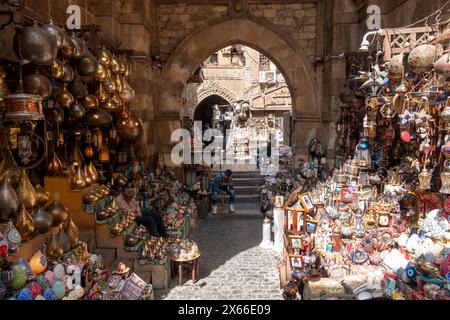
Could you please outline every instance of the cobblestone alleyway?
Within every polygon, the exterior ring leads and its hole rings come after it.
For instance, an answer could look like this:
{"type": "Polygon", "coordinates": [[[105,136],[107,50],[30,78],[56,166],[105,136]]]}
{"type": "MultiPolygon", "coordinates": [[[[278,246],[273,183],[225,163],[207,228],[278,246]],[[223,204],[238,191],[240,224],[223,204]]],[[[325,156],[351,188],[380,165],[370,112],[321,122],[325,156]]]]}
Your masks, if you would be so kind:
{"type": "Polygon", "coordinates": [[[237,203],[236,208],[238,213],[230,214],[227,209],[215,216],[209,215],[207,219],[200,221],[197,227],[192,233],[190,238],[197,242],[202,253],[199,262],[199,281],[195,284],[190,280],[186,282],[182,286],[178,286],[177,278],[172,278],[169,290],[156,291],[156,299],[182,299],[203,300],[251,299],[255,300],[264,299],[268,300],[281,299],[281,292],[279,288],[279,278],[274,252],[258,247],[262,239],[262,218],[256,204],[243,204],[237,203]]]}

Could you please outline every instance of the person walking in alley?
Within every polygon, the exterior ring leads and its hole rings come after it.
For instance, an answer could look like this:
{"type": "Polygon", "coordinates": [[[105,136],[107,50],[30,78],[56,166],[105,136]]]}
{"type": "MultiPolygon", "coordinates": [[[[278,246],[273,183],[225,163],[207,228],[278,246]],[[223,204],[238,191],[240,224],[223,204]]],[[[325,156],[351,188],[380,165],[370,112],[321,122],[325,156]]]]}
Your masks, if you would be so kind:
{"type": "Polygon", "coordinates": [[[235,190],[233,185],[231,181],[232,177],[232,172],[229,168],[225,172],[221,172],[217,174],[214,178],[212,185],[212,191],[211,195],[212,205],[212,214],[215,215],[217,214],[217,205],[220,198],[222,192],[226,192],[229,196],[229,212],[235,212],[234,204],[235,196],[235,190]]]}

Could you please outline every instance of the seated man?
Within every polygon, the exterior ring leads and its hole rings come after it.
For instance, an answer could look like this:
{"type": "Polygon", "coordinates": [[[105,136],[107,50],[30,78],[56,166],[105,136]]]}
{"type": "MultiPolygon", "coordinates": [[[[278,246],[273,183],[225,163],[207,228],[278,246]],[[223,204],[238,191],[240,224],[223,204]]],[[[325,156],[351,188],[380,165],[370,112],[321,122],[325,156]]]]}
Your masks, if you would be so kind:
{"type": "Polygon", "coordinates": [[[211,198],[212,202],[212,207],[213,209],[212,214],[215,215],[217,214],[217,204],[220,198],[221,192],[226,192],[229,196],[229,212],[235,212],[234,204],[235,196],[235,190],[233,185],[231,182],[232,172],[229,168],[227,170],[216,175],[213,181],[211,198]]]}
{"type": "Polygon", "coordinates": [[[135,215],[138,225],[144,225],[147,229],[151,236],[159,237],[163,237],[167,236],[166,229],[160,212],[150,209],[145,209],[141,211],[140,207],[135,199],[135,193],[134,189],[130,188],[126,188],[120,195],[116,197],[116,203],[120,210],[127,212],[131,212],[135,215]]]}

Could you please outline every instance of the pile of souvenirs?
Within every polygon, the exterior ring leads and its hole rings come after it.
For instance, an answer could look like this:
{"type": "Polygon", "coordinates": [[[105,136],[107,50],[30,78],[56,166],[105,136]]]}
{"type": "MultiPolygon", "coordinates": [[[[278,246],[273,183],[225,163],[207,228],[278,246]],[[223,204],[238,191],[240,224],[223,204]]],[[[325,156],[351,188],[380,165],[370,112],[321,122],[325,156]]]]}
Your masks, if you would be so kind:
{"type": "Polygon", "coordinates": [[[86,298],[93,284],[104,281],[108,276],[107,271],[104,266],[102,257],[88,252],[86,243],[80,242],[75,249],[62,256],[57,260],[45,254],[45,250],[40,250],[35,253],[29,261],[22,259],[18,259],[13,263],[3,260],[0,281],[0,300],[6,299],[11,300],[77,300],[86,298]]]}
{"type": "Polygon", "coordinates": [[[195,242],[191,240],[186,240],[176,239],[169,245],[169,249],[170,257],[175,260],[191,260],[197,258],[200,254],[199,248],[195,242]]]}
{"type": "Polygon", "coordinates": [[[449,96],[450,56],[448,49],[450,29],[440,34],[436,34],[436,42],[420,44],[385,62],[379,53],[369,59],[371,70],[360,70],[358,77],[352,79],[351,87],[356,89],[342,94],[342,115],[337,124],[338,140],[336,171],[327,180],[309,188],[306,194],[301,190],[293,193],[285,206],[288,222],[287,243],[294,280],[286,287],[285,298],[294,298],[297,284],[303,281],[307,285],[302,293],[304,299],[367,299],[378,297],[400,300],[409,299],[450,300],[450,130],[450,100],[449,96]],[[305,195],[314,206],[309,206],[305,195]]]}

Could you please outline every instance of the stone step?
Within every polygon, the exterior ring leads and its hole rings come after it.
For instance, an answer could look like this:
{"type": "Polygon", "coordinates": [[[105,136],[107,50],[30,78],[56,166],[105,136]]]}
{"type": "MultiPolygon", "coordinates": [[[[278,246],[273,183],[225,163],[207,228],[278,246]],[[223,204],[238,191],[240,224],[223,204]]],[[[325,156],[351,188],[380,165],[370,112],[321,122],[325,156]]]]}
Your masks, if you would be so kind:
{"type": "Polygon", "coordinates": [[[233,178],[232,182],[235,187],[238,186],[261,186],[265,184],[265,180],[264,179],[252,178],[233,178]]]}
{"type": "Polygon", "coordinates": [[[259,195],[249,195],[243,194],[245,195],[240,194],[237,194],[235,198],[235,202],[238,203],[259,203],[259,195]]]}
{"type": "Polygon", "coordinates": [[[235,185],[234,187],[236,191],[237,196],[238,195],[242,194],[243,195],[251,194],[249,195],[259,194],[259,192],[260,186],[245,186],[247,185],[242,186],[238,185],[240,186],[235,185]]]}

